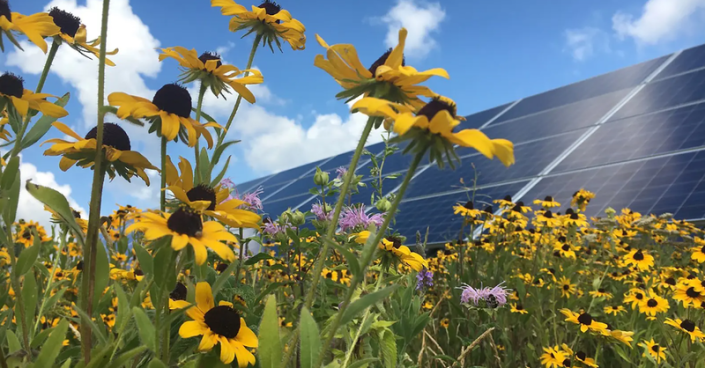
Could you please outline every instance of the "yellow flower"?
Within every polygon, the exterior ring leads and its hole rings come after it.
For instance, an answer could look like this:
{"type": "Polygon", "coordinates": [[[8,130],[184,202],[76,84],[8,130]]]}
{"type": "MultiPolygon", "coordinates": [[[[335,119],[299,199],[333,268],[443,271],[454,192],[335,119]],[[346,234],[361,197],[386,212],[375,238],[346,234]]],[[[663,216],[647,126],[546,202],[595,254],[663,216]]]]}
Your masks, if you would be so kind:
{"type": "Polygon", "coordinates": [[[45,54],[47,51],[47,45],[44,39],[45,37],[54,36],[59,33],[60,28],[54,24],[52,17],[46,13],[38,13],[27,16],[11,11],[7,0],[0,0],[0,48],[4,52],[2,39],[3,34],[7,36],[9,40],[19,48],[22,49],[11,32],[18,32],[24,34],[29,40],[40,48],[45,54]]]}
{"type": "MultiPolygon", "coordinates": [[[[444,97],[436,97],[415,113],[409,108],[403,105],[372,97],[366,97],[355,103],[350,110],[354,112],[360,112],[369,116],[383,117],[394,121],[394,131],[405,139],[418,139],[424,141],[425,145],[434,149],[439,145],[445,147],[447,151],[455,155],[453,145],[473,148],[492,160],[496,156],[506,167],[514,164],[513,143],[504,139],[490,139],[483,133],[476,129],[465,129],[456,133],[454,130],[463,118],[457,116],[457,109],[453,101],[444,97]]],[[[446,152],[439,152],[440,156],[436,155],[437,162],[442,165],[442,158],[446,152]]]]}
{"type": "Polygon", "coordinates": [[[659,313],[667,312],[669,308],[669,304],[667,300],[653,293],[650,293],[648,298],[643,299],[639,304],[639,310],[640,312],[652,317],[659,313]]]}
{"type": "Polygon", "coordinates": [[[167,58],[172,58],[178,61],[181,66],[185,69],[182,74],[181,82],[187,83],[196,80],[200,80],[203,85],[209,87],[215,96],[224,96],[223,91],[230,93],[230,87],[234,90],[246,100],[251,103],[255,103],[255,97],[246,85],[263,83],[263,78],[260,72],[255,69],[240,70],[236,67],[232,65],[223,65],[219,55],[207,52],[199,56],[194,48],[190,50],[178,46],[169,48],[162,49],[158,59],[162,61],[167,58]],[[239,77],[244,74],[244,77],[239,77]]]}
{"type": "Polygon", "coordinates": [[[218,342],[221,348],[220,358],[223,363],[229,364],[236,359],[240,368],[255,364],[255,356],[246,348],[258,348],[258,337],[248,328],[243,318],[226,302],[221,302],[219,306],[215,306],[214,299],[210,285],[206,282],[199,282],[196,286],[196,305],[185,312],[193,320],[184,322],[179,329],[179,335],[183,338],[202,336],[198,351],[210,351],[218,342]]]}
{"type": "Polygon", "coordinates": [[[5,73],[0,76],[0,111],[4,110],[4,107],[14,107],[8,111],[9,118],[12,118],[15,111],[22,117],[26,116],[30,109],[38,111],[48,116],[59,118],[69,115],[63,108],[46,100],[49,97],[55,97],[49,94],[39,93],[36,94],[29,90],[24,89],[24,83],[23,79],[16,75],[11,73],[5,73]]]}
{"type": "Polygon", "coordinates": [[[604,336],[612,338],[617,340],[631,347],[631,343],[633,340],[632,336],[634,335],[634,332],[630,331],[610,330],[606,330],[601,333],[604,336]]]}
{"type": "Polygon", "coordinates": [[[569,279],[564,276],[562,276],[558,283],[561,291],[562,297],[569,298],[573,294],[575,294],[576,290],[576,285],[571,283],[570,279],[569,279]]]}
{"type": "Polygon", "coordinates": [[[355,47],[350,44],[338,44],[330,46],[317,34],[316,37],[319,44],[326,49],[326,56],[320,55],[315,56],[314,65],[322,69],[334,78],[345,90],[338,94],[338,98],[344,98],[351,100],[359,96],[382,98],[386,100],[419,108],[426,104],[418,97],[422,96],[431,98],[437,95],[427,87],[419,85],[434,76],[450,79],[448,73],[443,69],[437,68],[421,72],[410,66],[405,65],[404,52],[407,30],[403,27],[399,32],[398,45],[385,53],[368,68],[364,67],[359,59],[355,47]]]}
{"type": "Polygon", "coordinates": [[[211,7],[220,7],[222,15],[228,16],[232,16],[229,26],[230,32],[236,32],[242,30],[248,30],[247,34],[254,33],[261,38],[263,46],[265,43],[273,50],[272,43],[276,43],[277,47],[281,50],[280,38],[289,43],[293,50],[303,50],[305,47],[306,38],[304,34],[305,28],[301,22],[293,18],[287,10],[283,10],[279,5],[272,1],[268,0],[258,6],[252,6],[250,11],[245,7],[236,3],[232,0],[211,0],[211,7]]]}
{"type": "Polygon", "coordinates": [[[521,304],[511,303],[510,305],[511,309],[509,310],[513,313],[526,314],[528,314],[528,311],[525,310],[521,304]]]}
{"type": "MultiPolygon", "coordinates": [[[[49,14],[53,19],[54,24],[60,28],[60,30],[56,38],[56,42],[63,42],[84,56],[89,52],[98,58],[100,52],[99,47],[101,43],[101,38],[92,41],[88,41],[86,27],[81,22],[80,18],[70,13],[55,7],[50,10],[49,14]]],[[[115,66],[114,62],[106,58],[105,61],[106,65],[115,66]]],[[[114,55],[118,53],[118,49],[106,52],[107,55],[114,55]]]]}
{"type": "Polygon", "coordinates": [[[449,327],[450,321],[448,318],[443,318],[440,322],[440,326],[443,328],[447,329],[449,327]]]}
{"type": "Polygon", "coordinates": [[[652,256],[646,251],[639,249],[632,249],[627,255],[623,256],[623,260],[626,265],[633,265],[639,268],[639,270],[643,271],[647,270],[654,265],[654,257],[652,256]]]}
{"type": "Polygon", "coordinates": [[[705,336],[698,326],[696,326],[694,322],[688,319],[684,320],[677,318],[675,319],[667,318],[664,323],[677,328],[690,336],[692,342],[705,340],[705,336]]]}
{"type": "Polygon", "coordinates": [[[166,173],[167,189],[172,192],[178,200],[192,207],[197,208],[200,206],[198,202],[207,202],[207,205],[203,211],[204,214],[214,217],[229,226],[239,228],[253,228],[258,229],[261,218],[258,214],[241,208],[247,203],[235,198],[228,200],[229,193],[229,189],[219,184],[212,188],[208,183],[195,184],[193,177],[193,170],[189,161],[180,156],[179,168],[181,172],[179,176],[177,170],[168,156],[167,161],[166,173]]]}
{"type": "Polygon", "coordinates": [[[644,347],[645,351],[642,356],[646,357],[648,353],[648,355],[655,359],[657,363],[660,363],[661,361],[666,359],[665,351],[667,350],[666,348],[661,346],[655,342],[653,338],[650,340],[646,340],[638,345],[644,347]]]}
{"type": "Polygon", "coordinates": [[[686,308],[692,305],[694,308],[698,307],[700,303],[705,302],[705,289],[699,288],[691,283],[680,282],[676,285],[676,289],[672,297],[674,300],[681,301],[686,308]]]}
{"type": "Polygon", "coordinates": [[[574,323],[580,325],[580,329],[583,333],[589,330],[596,332],[601,333],[607,330],[607,326],[605,323],[597,322],[590,314],[586,313],[577,314],[568,309],[564,308],[559,311],[566,316],[566,321],[574,323]]]}
{"type": "Polygon", "coordinates": [[[587,357],[587,353],[580,351],[579,351],[574,355],[576,359],[576,360],[580,361],[583,364],[590,367],[594,368],[598,368],[598,366],[596,362],[593,358],[587,357]]]}
{"type": "Polygon", "coordinates": [[[127,234],[137,230],[143,231],[146,240],[152,241],[167,236],[171,236],[170,244],[174,250],[179,251],[190,244],[194,250],[196,263],[201,266],[207,259],[207,248],[211,249],[221,258],[230,262],[236,260],[233,251],[222,241],[237,242],[236,237],[227,231],[220,223],[213,221],[203,222],[199,214],[187,207],[181,207],[172,214],[164,213],[160,215],[153,213],[143,213],[137,221],[126,229],[127,234]]]}
{"type": "Polygon", "coordinates": [[[186,300],[187,296],[187,290],[186,286],[182,283],[178,282],[175,288],[169,295],[169,310],[176,310],[186,308],[192,305],[186,300]]]}
{"type": "Polygon", "coordinates": [[[631,303],[632,310],[633,309],[635,309],[646,297],[645,293],[642,290],[638,289],[631,289],[626,295],[624,298],[623,302],[626,304],[631,303]]]}
{"type": "Polygon", "coordinates": [[[109,104],[119,107],[116,115],[122,119],[132,118],[137,119],[146,118],[150,123],[149,133],[156,131],[159,137],[165,137],[169,141],[176,140],[178,136],[191,147],[195,146],[198,139],[202,134],[207,141],[210,149],[212,145],[212,138],[206,127],[222,128],[216,122],[201,124],[190,117],[192,106],[192,101],[189,91],[177,84],[166,84],[156,93],[152,101],[120,92],[111,93],[108,97],[109,104]]]}
{"type": "Polygon", "coordinates": [[[602,288],[599,288],[601,289],[591,291],[587,293],[595,298],[604,298],[608,300],[612,299],[613,295],[602,288]]]}
{"type": "Polygon", "coordinates": [[[690,249],[692,253],[691,254],[691,259],[699,263],[704,263],[705,261],[705,243],[701,240],[700,242],[696,241],[700,238],[695,237],[696,243],[699,243],[699,245],[690,249]]]}
{"type": "Polygon", "coordinates": [[[471,201],[467,201],[464,205],[458,204],[455,206],[453,206],[454,213],[455,215],[460,214],[467,219],[470,219],[478,217],[481,215],[481,211],[474,208],[474,203],[471,201]]]}
{"type": "MultiPolygon", "coordinates": [[[[129,137],[119,125],[112,123],[104,123],[103,148],[108,164],[105,169],[111,179],[118,175],[129,181],[132,176],[139,176],[148,186],[150,182],[144,169],[159,170],[138,152],[132,151],[129,137]]],[[[44,156],[62,156],[59,165],[62,171],[66,171],[75,164],[84,167],[91,167],[94,163],[96,144],[97,127],[91,129],[85,137],[81,137],[63,123],[55,122],[51,124],[60,131],[76,140],[72,142],[57,138],[47,140],[42,145],[48,143],[53,144],[44,152],[44,156]]]]}
{"type": "Polygon", "coordinates": [[[545,208],[549,208],[560,207],[560,203],[559,203],[554,200],[552,196],[546,196],[544,200],[535,199],[533,203],[536,205],[540,205],[545,208]]]}
{"type": "Polygon", "coordinates": [[[543,348],[544,353],[541,355],[540,359],[541,363],[547,368],[554,368],[563,367],[563,363],[566,359],[565,353],[560,350],[560,347],[557,346],[553,347],[543,348]]]}
{"type": "Polygon", "coordinates": [[[615,316],[621,313],[627,312],[626,311],[626,309],[622,306],[607,306],[605,307],[604,308],[604,312],[608,314],[614,314],[615,316]]]}

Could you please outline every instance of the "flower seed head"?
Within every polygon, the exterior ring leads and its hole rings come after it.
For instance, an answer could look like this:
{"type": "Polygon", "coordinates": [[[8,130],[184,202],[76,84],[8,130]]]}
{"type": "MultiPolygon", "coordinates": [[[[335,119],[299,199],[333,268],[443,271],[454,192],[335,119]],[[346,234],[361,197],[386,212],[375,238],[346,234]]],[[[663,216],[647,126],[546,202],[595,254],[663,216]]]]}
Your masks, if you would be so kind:
{"type": "MultiPolygon", "coordinates": [[[[103,145],[108,146],[121,151],[131,151],[131,145],[129,137],[125,131],[118,124],[112,123],[104,123],[103,129],[103,145]]],[[[97,127],[93,127],[84,137],[86,140],[91,139],[96,139],[97,135],[97,127]]]]}
{"type": "Polygon", "coordinates": [[[192,106],[192,100],[190,95],[186,88],[177,84],[167,84],[158,90],[151,102],[161,110],[185,118],[190,117],[192,106]]]}
{"type": "Polygon", "coordinates": [[[428,103],[418,111],[417,116],[426,116],[430,122],[438,113],[444,110],[449,112],[452,117],[456,117],[457,109],[455,105],[447,101],[445,101],[439,98],[434,98],[428,103]]]}
{"type": "Polygon", "coordinates": [[[209,52],[205,52],[199,56],[199,60],[205,64],[206,64],[207,61],[213,60],[217,60],[217,67],[222,67],[221,56],[216,53],[209,52]]]}
{"type": "Polygon", "coordinates": [[[81,21],[80,18],[70,13],[55,7],[50,10],[49,15],[53,18],[54,24],[60,28],[60,32],[74,38],[81,25],[81,21]]]}
{"type": "Polygon", "coordinates": [[[0,76],[0,94],[8,96],[12,96],[17,98],[21,98],[23,94],[24,90],[23,85],[23,79],[20,77],[12,73],[6,72],[0,76]]]}
{"type": "Polygon", "coordinates": [[[205,314],[204,319],[206,324],[210,329],[213,332],[218,335],[226,337],[230,339],[234,338],[237,336],[241,326],[240,317],[238,313],[231,307],[223,305],[224,306],[217,306],[211,309],[205,314]]]}

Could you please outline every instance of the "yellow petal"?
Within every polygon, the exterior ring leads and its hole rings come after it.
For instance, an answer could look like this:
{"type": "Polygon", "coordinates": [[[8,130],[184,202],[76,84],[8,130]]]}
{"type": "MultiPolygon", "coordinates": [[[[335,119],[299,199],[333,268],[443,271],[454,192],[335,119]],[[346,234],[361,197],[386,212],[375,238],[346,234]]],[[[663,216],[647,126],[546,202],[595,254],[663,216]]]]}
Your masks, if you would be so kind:
{"type": "Polygon", "coordinates": [[[214,301],[212,293],[211,286],[206,282],[199,282],[196,286],[196,302],[199,309],[204,313],[208,311],[214,307],[214,301]]]}
{"type": "Polygon", "coordinates": [[[245,346],[253,348],[258,348],[258,339],[254,332],[247,327],[244,319],[241,318],[240,330],[239,330],[238,334],[234,339],[241,343],[245,346]]]}
{"type": "Polygon", "coordinates": [[[402,64],[404,56],[403,56],[406,38],[408,33],[405,28],[401,28],[399,32],[399,40],[398,44],[392,51],[388,57],[384,65],[388,66],[392,68],[399,68],[402,64]]]}
{"type": "Polygon", "coordinates": [[[179,330],[179,335],[183,338],[189,338],[205,334],[208,330],[206,326],[202,325],[199,321],[185,321],[181,326],[179,330]]]}
{"type": "Polygon", "coordinates": [[[226,364],[230,364],[235,358],[235,349],[231,344],[227,337],[221,336],[219,338],[221,348],[220,357],[221,361],[226,364]]]}

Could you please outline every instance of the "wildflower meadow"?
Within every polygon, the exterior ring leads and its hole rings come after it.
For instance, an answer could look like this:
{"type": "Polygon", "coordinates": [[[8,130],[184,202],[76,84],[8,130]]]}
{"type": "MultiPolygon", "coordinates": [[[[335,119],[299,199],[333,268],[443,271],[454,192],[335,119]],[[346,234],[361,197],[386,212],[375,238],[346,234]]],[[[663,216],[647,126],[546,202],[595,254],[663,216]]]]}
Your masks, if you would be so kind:
{"type": "Polygon", "coordinates": [[[317,170],[310,183],[311,193],[321,198],[309,208],[271,215],[260,200],[263,191],[239,192],[236,175],[228,170],[234,143],[225,138],[241,105],[258,103],[250,88],[267,78],[252,63],[269,52],[294,53],[307,47],[306,27],[281,6],[269,0],[259,4],[241,4],[231,0],[210,0],[211,7],[223,15],[223,29],[253,41],[244,69],[225,63],[218,54],[188,44],[161,48],[158,59],[167,67],[181,69],[181,79],[161,87],[154,96],[136,96],[120,92],[105,94],[105,69],[122,67],[109,59],[120,51],[106,49],[110,0],[104,0],[100,36],[91,40],[81,19],[59,8],[26,16],[11,10],[13,0],[0,0],[0,49],[22,49],[18,40],[27,40],[42,50],[47,58],[37,86],[27,86],[20,74],[0,74],[0,269],[0,368],[22,367],[147,368],[178,367],[347,368],[380,367],[705,367],[705,236],[700,228],[666,214],[641,214],[626,208],[609,209],[599,217],[587,218],[584,213],[594,196],[587,188],[576,188],[571,203],[558,203],[550,196],[519,200],[474,198],[471,182],[467,201],[446,209],[463,221],[455,236],[444,244],[426,244],[422,227],[416,240],[402,237],[395,230],[395,215],[410,181],[423,159],[451,171],[457,164],[456,148],[470,148],[509,167],[515,162],[513,143],[500,137],[488,137],[477,129],[462,129],[455,102],[424,85],[430,79],[451,78],[443,68],[418,71],[403,58],[407,29],[399,29],[397,45],[374,60],[360,60],[353,44],[327,44],[325,29],[316,34],[313,46],[321,51],[311,63],[341,87],[336,97],[369,118],[349,165],[332,172],[317,170]],[[62,122],[71,96],[42,88],[57,54],[78,52],[98,63],[98,117],[93,129],[77,132],[62,122]],[[47,159],[63,170],[92,170],[93,180],[82,189],[91,193],[88,217],[83,219],[59,191],[20,180],[21,151],[40,143],[47,159]],[[101,209],[105,180],[139,180],[160,188],[160,208],[143,208],[125,203],[111,213],[101,209]],[[151,162],[132,147],[125,125],[136,125],[161,139],[160,162],[151,162]],[[53,225],[47,228],[29,218],[17,218],[18,197],[22,186],[51,213],[53,225]],[[385,149],[368,173],[355,169],[366,152],[365,144],[372,131],[385,134],[385,149]],[[202,107],[205,95],[234,96],[229,120],[216,122],[202,107]],[[384,160],[391,155],[408,155],[411,159],[406,174],[384,176],[384,160]],[[368,203],[352,203],[351,198],[365,182],[376,190],[368,203]],[[170,156],[167,142],[192,148],[190,157],[170,156]],[[400,187],[392,196],[381,190],[390,182],[400,187]],[[49,131],[63,132],[63,138],[44,139],[49,131]],[[186,86],[198,86],[198,96],[191,96],[186,86]]]}

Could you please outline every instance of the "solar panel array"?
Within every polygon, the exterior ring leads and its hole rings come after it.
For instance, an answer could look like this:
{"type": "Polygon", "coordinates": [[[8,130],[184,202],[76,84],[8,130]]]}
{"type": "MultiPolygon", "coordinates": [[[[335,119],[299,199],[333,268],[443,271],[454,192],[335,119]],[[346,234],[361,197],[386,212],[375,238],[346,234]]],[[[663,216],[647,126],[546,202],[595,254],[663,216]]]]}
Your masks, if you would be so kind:
{"type": "MultiPolygon", "coordinates": [[[[489,160],[470,149],[458,148],[461,164],[456,170],[441,170],[426,161],[417,171],[400,206],[394,229],[412,240],[417,231],[428,232],[428,243],[439,243],[458,238],[462,218],[453,215],[452,206],[472,198],[481,203],[511,195],[513,199],[528,202],[551,195],[566,209],[574,192],[583,187],[597,194],[585,213],[589,216],[601,215],[608,206],[619,210],[625,206],[642,213],[673,213],[677,219],[698,220],[705,218],[705,44],[470,115],[462,126],[480,129],[490,137],[510,139],[515,145],[516,164],[507,169],[496,160],[489,160]],[[474,190],[466,189],[478,174],[474,190]]],[[[241,192],[262,187],[264,210],[274,218],[289,208],[307,211],[317,200],[309,193],[316,167],[328,172],[349,164],[352,152],[342,154],[238,185],[241,192]]],[[[396,153],[385,161],[384,174],[404,173],[412,157],[396,153]]],[[[352,200],[369,204],[372,188],[364,188],[352,200]]],[[[357,173],[369,175],[370,161],[362,159],[357,173]]],[[[401,179],[386,185],[385,194],[394,192],[401,179]]],[[[379,143],[366,148],[377,155],[385,148],[379,143]]]]}

